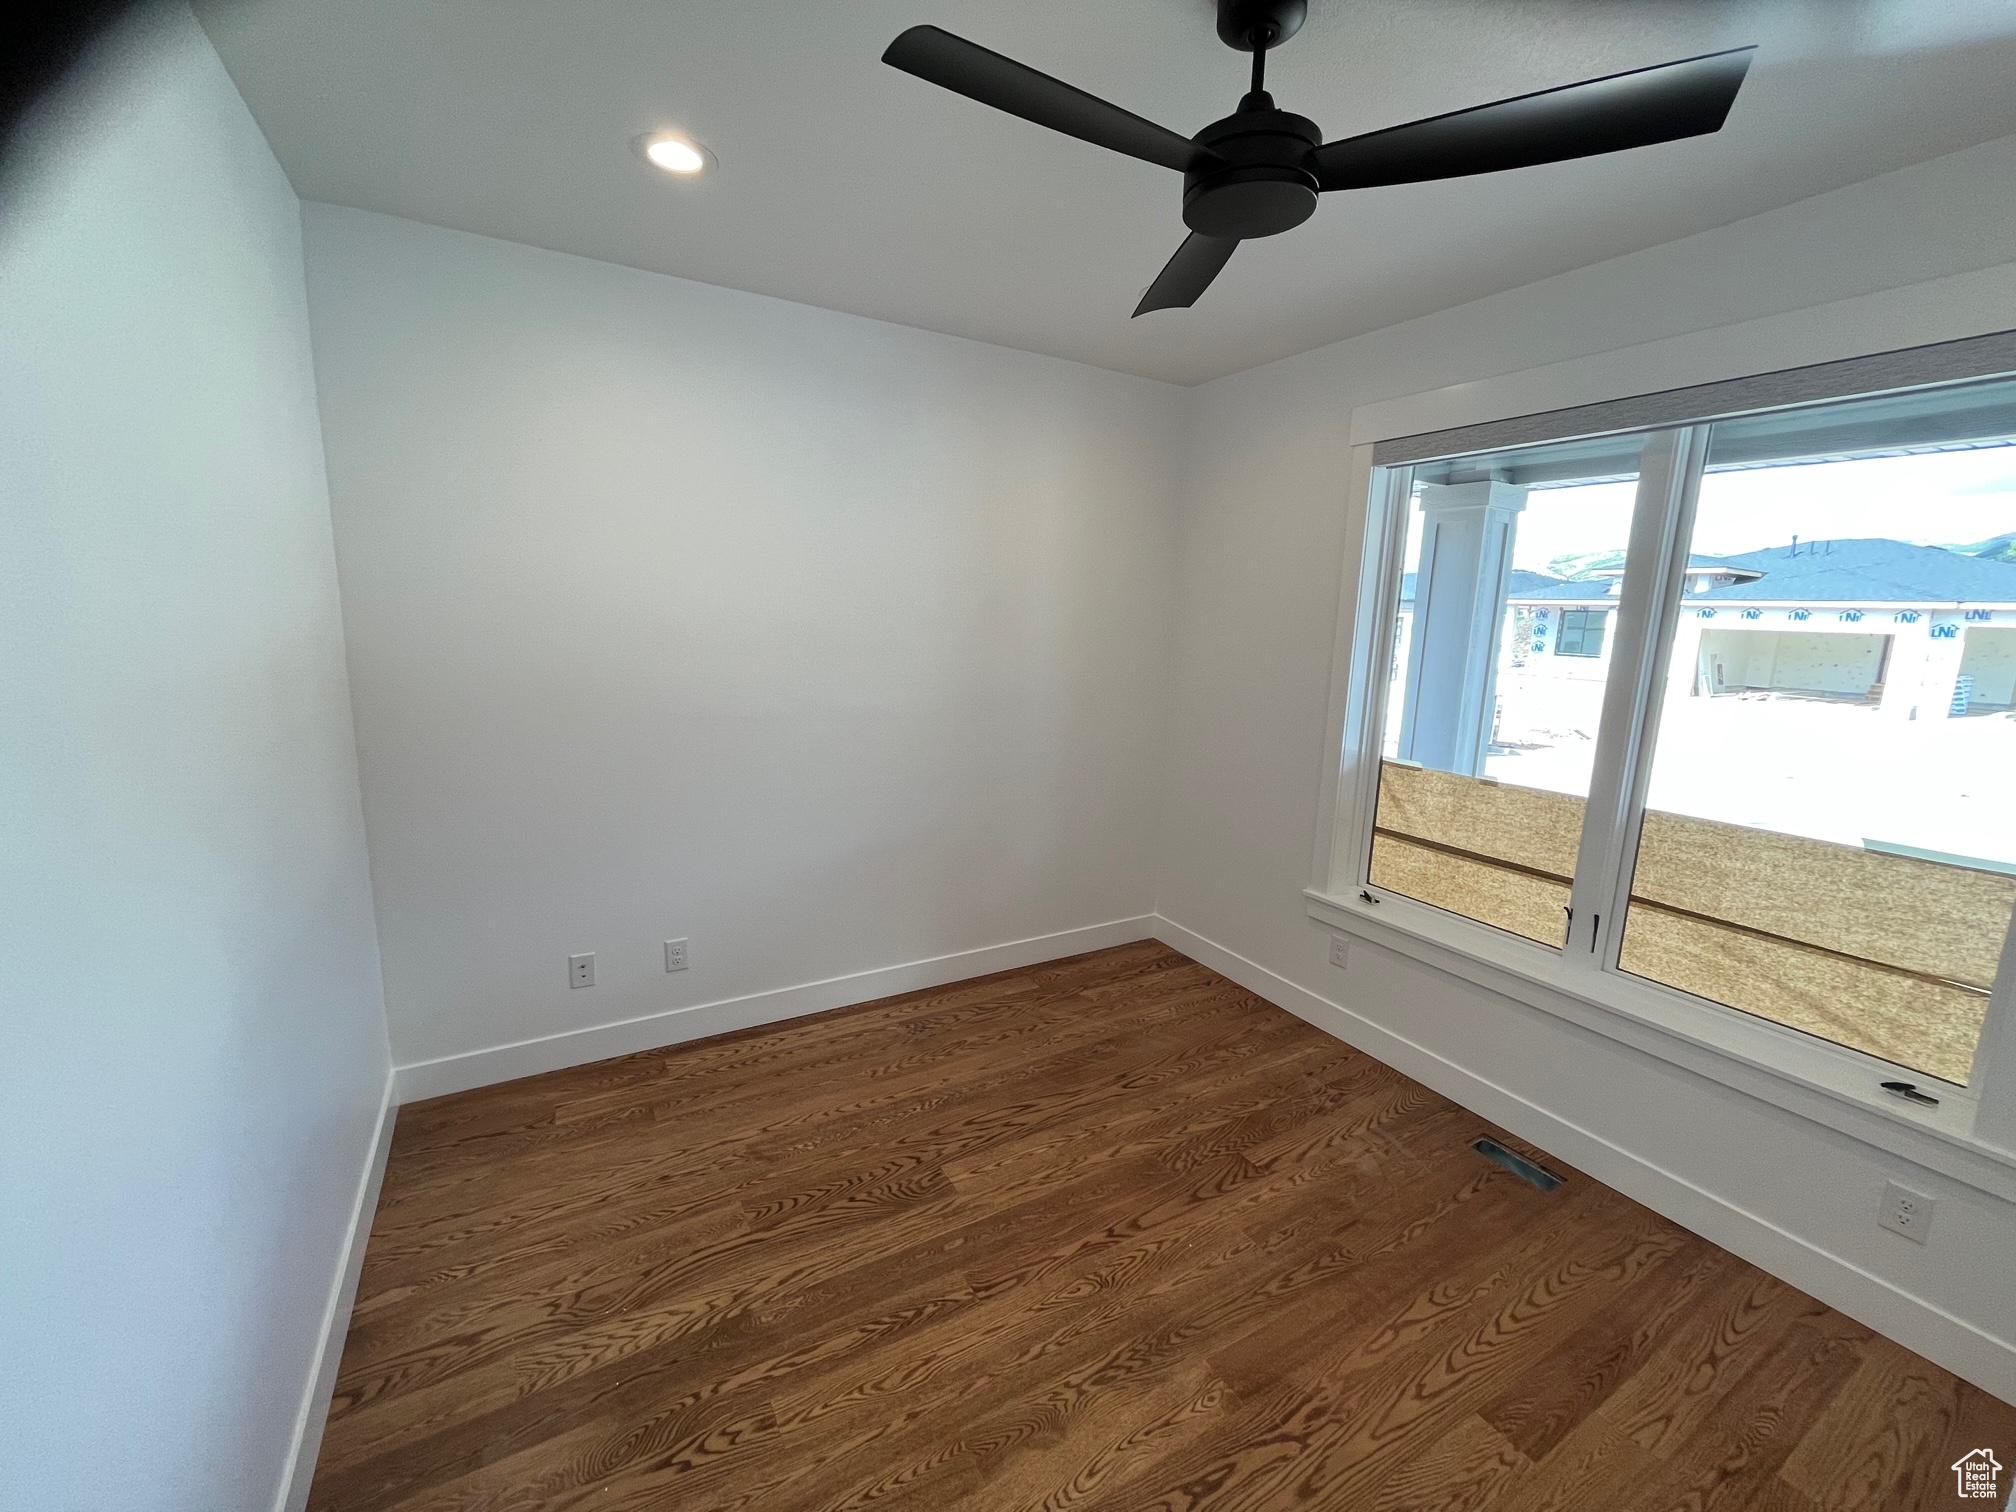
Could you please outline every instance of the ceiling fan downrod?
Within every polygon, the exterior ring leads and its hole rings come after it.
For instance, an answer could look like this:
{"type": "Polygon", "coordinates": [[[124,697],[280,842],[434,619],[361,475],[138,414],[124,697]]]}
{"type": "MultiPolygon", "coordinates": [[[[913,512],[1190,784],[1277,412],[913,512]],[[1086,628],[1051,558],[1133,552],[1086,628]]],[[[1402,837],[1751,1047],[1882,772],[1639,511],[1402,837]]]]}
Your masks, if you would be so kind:
{"type": "MultiPolygon", "coordinates": [[[[1217,32],[1221,40],[1236,50],[1250,51],[1253,55],[1249,100],[1256,96],[1265,96],[1265,62],[1268,51],[1286,41],[1298,31],[1306,18],[1308,0],[1218,0],[1217,32]]],[[[1271,98],[1251,108],[1272,108],[1271,98]]],[[[1242,110],[1250,107],[1242,101],[1242,110]]]]}

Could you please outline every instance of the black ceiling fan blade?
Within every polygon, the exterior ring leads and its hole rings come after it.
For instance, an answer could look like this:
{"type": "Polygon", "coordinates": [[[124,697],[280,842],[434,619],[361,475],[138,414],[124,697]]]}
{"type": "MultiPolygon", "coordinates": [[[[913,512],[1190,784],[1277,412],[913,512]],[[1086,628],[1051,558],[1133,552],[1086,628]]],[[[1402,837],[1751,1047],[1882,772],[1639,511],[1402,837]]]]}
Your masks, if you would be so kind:
{"type": "Polygon", "coordinates": [[[1217,157],[1185,137],[1054,78],[932,25],[917,25],[899,35],[882,56],[885,63],[990,106],[1081,140],[1180,171],[1217,157]]]}
{"type": "Polygon", "coordinates": [[[1752,46],[1592,80],[1451,113],[1323,145],[1308,160],[1323,190],[1343,190],[1457,177],[1598,155],[1718,131],[1724,122],[1756,52],[1752,46]]]}
{"type": "Polygon", "coordinates": [[[1155,310],[1190,307],[1203,294],[1226,264],[1239,243],[1237,239],[1210,237],[1194,232],[1188,236],[1155,279],[1133,313],[1134,318],[1155,310]]]}

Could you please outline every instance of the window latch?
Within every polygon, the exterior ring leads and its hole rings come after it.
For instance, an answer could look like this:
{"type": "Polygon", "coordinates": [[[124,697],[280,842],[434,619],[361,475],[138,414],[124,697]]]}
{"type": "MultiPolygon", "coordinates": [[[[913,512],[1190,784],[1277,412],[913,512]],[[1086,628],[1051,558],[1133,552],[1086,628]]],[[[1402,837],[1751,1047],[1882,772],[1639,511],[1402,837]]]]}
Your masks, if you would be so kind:
{"type": "Polygon", "coordinates": [[[1882,1089],[1900,1098],[1917,1104],[1935,1106],[1939,1104],[1938,1098],[1920,1091],[1915,1083],[1904,1081],[1885,1081],[1880,1084],[1882,1089]]]}

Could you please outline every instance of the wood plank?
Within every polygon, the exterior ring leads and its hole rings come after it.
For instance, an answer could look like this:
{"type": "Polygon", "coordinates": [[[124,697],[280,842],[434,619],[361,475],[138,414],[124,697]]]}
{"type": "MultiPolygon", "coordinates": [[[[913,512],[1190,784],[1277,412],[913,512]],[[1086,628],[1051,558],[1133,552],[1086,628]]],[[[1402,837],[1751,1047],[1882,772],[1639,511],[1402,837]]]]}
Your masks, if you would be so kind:
{"type": "Polygon", "coordinates": [[[1565,878],[1574,874],[1587,800],[1577,796],[1426,768],[1389,760],[1381,763],[1376,824],[1387,830],[1447,844],[1565,878]]]}
{"type": "MultiPolygon", "coordinates": [[[[2016,901],[2016,879],[1987,871],[1670,813],[1649,810],[1643,817],[1621,963],[1627,971],[1964,1085],[1982,1029],[1987,998],[2016,901]]],[[[1368,876],[1375,885],[1553,946],[1562,942],[1584,799],[1389,761],[1382,763],[1378,811],[1368,876]]]]}
{"type": "MultiPolygon", "coordinates": [[[[2016,899],[2016,879],[1989,871],[1650,809],[1644,817],[1632,887],[1634,895],[1712,918],[1985,989],[1992,984],[2016,899]]],[[[1564,883],[1575,871],[1585,799],[1386,760],[1382,763],[1376,823],[1381,830],[1542,873],[1564,883]]],[[[1509,898],[1530,883],[1512,871],[1487,871],[1509,898]]]]}
{"type": "Polygon", "coordinates": [[[1632,892],[1650,899],[1855,955],[1988,988],[1993,982],[2016,898],[2016,877],[1786,834],[1759,827],[1728,824],[1652,810],[1645,817],[1632,892]]]}
{"type": "Polygon", "coordinates": [[[1628,908],[1619,964],[1623,970],[1964,1086],[1968,1079],[1986,1015],[1987,999],[1962,987],[1934,982],[1632,903],[1628,908]]]}
{"type": "Polygon", "coordinates": [[[1968,1382],[1957,1384],[1957,1406],[1944,1442],[1933,1457],[1937,1469],[1918,1501],[1897,1503],[1909,1512],[1935,1508],[1978,1507],[1983,1503],[1978,1499],[1962,1502],[1955,1495],[1956,1478],[1950,1466],[1975,1449],[1989,1448],[2001,1465],[2001,1506],[2008,1507],[2013,1497],[2011,1482],[2016,1479],[2016,1405],[1997,1400],[1968,1382]]]}
{"type": "Polygon", "coordinates": [[[1379,834],[1373,840],[1368,878],[1376,886],[1558,948],[1566,935],[1570,888],[1564,883],[1531,876],[1412,843],[1396,835],[1379,834]]]}
{"type": "Polygon", "coordinates": [[[1863,1348],[1863,1364],[1828,1411],[1793,1451],[1780,1471],[1781,1478],[1827,1512],[1875,1512],[1920,1504],[1951,1479],[1946,1466],[1934,1462],[1956,1418],[1960,1383],[1889,1340],[1876,1337],[1863,1348]]]}
{"type": "Polygon", "coordinates": [[[1147,942],[403,1109],[310,1504],[314,1512],[1042,1512],[1308,1508],[1527,1512],[1677,1503],[1814,1512],[1937,1503],[1952,1458],[1984,1445],[2016,1464],[2016,1413],[1572,1170],[1557,1193],[1540,1194],[1468,1148],[1479,1134],[1516,1139],[1162,946],[1147,942]]]}
{"type": "Polygon", "coordinates": [[[1157,1465],[1111,1504],[1115,1512],[1141,1512],[1174,1505],[1227,1509],[1257,1505],[1358,1507],[1414,1457],[1430,1452],[1447,1431],[1600,1307],[1648,1276],[1676,1252],[1679,1237],[1668,1224],[1613,1197],[1610,1204],[1583,1199],[1579,1215],[1589,1242],[1565,1252],[1543,1231],[1530,1231],[1525,1241],[1505,1248],[1459,1283],[1388,1316],[1312,1360],[1296,1362],[1272,1392],[1232,1382],[1251,1408],[1238,1415],[1223,1438],[1157,1465]]]}
{"type": "Polygon", "coordinates": [[[1706,1290],[1730,1271],[1730,1257],[1702,1241],[1695,1241],[1693,1260],[1671,1274],[1663,1286],[1639,1288],[1561,1344],[1542,1365],[1485,1408],[1481,1417],[1520,1452],[1536,1462],[1543,1459],[1645,1361],[1706,1290]]]}
{"type": "Polygon", "coordinates": [[[1635,1488],[1617,1512],[1664,1512],[1679,1505],[1704,1512],[1755,1505],[1760,1498],[1778,1495],[1778,1471],[1862,1362],[1854,1332],[1834,1326],[1832,1317],[1798,1322],[1717,1401],[1695,1430],[1675,1447],[1663,1472],[1635,1488]]]}

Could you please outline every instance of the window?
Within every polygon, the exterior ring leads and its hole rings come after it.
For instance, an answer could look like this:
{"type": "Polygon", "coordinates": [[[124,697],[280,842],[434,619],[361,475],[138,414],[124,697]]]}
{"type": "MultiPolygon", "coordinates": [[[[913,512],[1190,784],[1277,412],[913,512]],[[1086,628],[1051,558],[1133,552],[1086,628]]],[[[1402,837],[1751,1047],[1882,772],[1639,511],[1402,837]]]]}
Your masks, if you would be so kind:
{"type": "Polygon", "coordinates": [[[1606,605],[1621,581],[1635,496],[1641,436],[1543,449],[1414,469],[1376,813],[1369,874],[1378,885],[1544,944],[1562,943],[1609,668],[1599,657],[1606,605]],[[1571,623],[1578,648],[1563,651],[1571,623]]]}
{"type": "Polygon", "coordinates": [[[1647,729],[1650,775],[1624,916],[1621,969],[1859,1050],[1951,1084],[1966,1085],[2016,899],[2016,731],[1997,638],[2016,628],[2016,387],[1994,385],[1957,394],[1906,395],[1738,420],[1712,427],[1687,542],[1689,566],[1712,563],[1742,574],[1686,590],[1675,619],[1655,729],[1647,729]]]}
{"type": "Polygon", "coordinates": [[[1608,616],[1608,610],[1563,610],[1559,638],[1555,649],[1558,656],[1597,657],[1602,653],[1605,626],[1608,616]]]}
{"type": "Polygon", "coordinates": [[[1813,1079],[1866,1065],[1865,1085],[1972,1109],[1990,1069],[1984,1044],[2016,1037],[2016,592],[2016,380],[1995,378],[1701,420],[1654,430],[1435,457],[1375,469],[1365,583],[1385,597],[1358,622],[1393,636],[1354,664],[1388,675],[1382,697],[1352,700],[1331,887],[1316,902],[1350,899],[1386,922],[1600,1005],[1659,1022],[1711,1026],[1694,1035],[1813,1079]]]}

